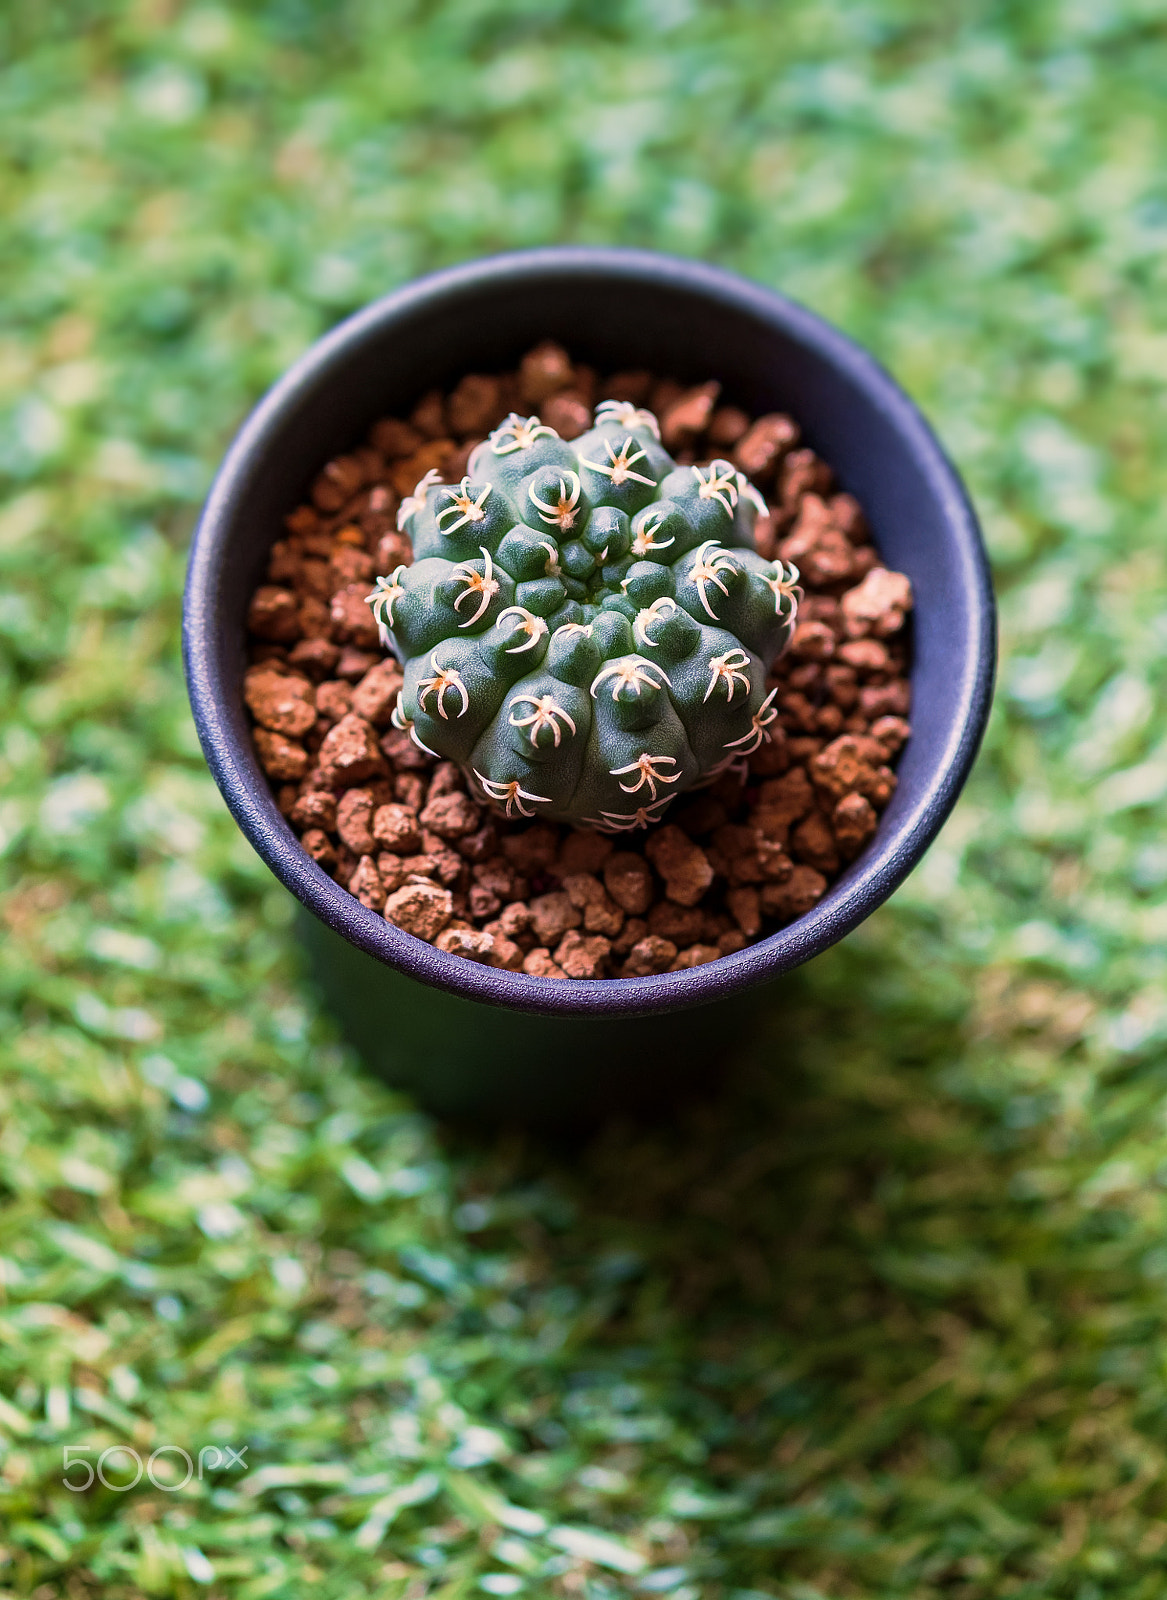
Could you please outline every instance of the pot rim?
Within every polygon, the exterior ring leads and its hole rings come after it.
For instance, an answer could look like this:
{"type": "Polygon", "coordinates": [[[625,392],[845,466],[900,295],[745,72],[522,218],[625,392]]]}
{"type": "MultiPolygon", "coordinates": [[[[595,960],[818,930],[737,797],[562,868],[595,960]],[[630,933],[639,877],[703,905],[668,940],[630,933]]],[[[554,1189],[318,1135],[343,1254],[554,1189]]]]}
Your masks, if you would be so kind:
{"type": "Polygon", "coordinates": [[[216,476],[194,535],[184,598],[183,645],[189,696],[204,755],[229,809],[246,837],[284,885],[331,928],[375,958],[421,981],[471,1000],[540,1014],[614,1016],[673,1010],[722,998],[793,969],[844,937],[890,896],[914,867],[945,822],[973,765],[991,706],[996,654],[996,616],[990,572],[975,513],[955,468],[920,411],[872,355],[824,319],[771,289],[709,264],[644,250],[566,245],[497,254],[435,272],[383,296],[344,320],[312,345],[262,399],[239,430],[216,476]],[[586,277],[650,282],[705,296],[778,329],[837,369],[903,437],[938,503],[971,604],[955,712],[946,746],[934,757],[912,805],[888,827],[884,817],[873,843],[811,911],[748,948],[687,971],[632,978],[553,981],[487,967],[446,953],[407,934],[362,905],[309,858],[279,810],[247,736],[241,741],[225,715],[222,665],[214,640],[216,575],[230,535],[234,505],[305,391],[318,389],[370,335],[499,281],[586,277]]]}

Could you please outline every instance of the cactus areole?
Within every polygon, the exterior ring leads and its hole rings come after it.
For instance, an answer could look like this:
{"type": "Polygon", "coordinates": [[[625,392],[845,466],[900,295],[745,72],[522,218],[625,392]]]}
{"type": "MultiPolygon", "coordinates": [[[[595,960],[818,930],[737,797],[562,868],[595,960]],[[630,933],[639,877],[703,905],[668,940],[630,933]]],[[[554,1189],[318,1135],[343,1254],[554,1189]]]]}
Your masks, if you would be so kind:
{"type": "Polygon", "coordinates": [[[415,561],[380,579],[369,598],[384,643],[401,661],[405,681],[393,719],[426,751],[461,764],[480,793],[512,818],[543,818],[616,833],[655,824],[676,796],[711,779],[760,746],[777,716],[766,675],[791,638],[798,604],[797,569],[759,556],[752,531],[765,502],[729,461],[679,466],[664,449],[653,413],[611,400],[597,408],[593,430],[568,443],[537,418],[512,415],[472,453],[462,482],[447,486],[428,473],[401,506],[397,525],[411,537],[415,561]]]}

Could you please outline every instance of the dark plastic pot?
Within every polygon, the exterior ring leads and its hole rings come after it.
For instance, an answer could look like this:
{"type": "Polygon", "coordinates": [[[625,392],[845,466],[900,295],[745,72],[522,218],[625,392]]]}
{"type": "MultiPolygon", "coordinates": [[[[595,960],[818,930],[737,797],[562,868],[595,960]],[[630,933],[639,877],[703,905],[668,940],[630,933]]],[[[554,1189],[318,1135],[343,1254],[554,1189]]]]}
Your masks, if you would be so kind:
{"type": "Polygon", "coordinates": [[[665,1093],[683,1076],[703,1075],[739,1038],[756,1008],[745,996],[834,944],[885,900],[916,864],[950,812],[972,764],[989,711],[995,662],[995,613],[989,570],[975,517],[957,474],[917,409],[872,357],[820,318],[767,289],[700,263],[636,251],[567,247],[497,256],[432,275],[372,304],[323,337],[263,399],[232,445],[209,497],[193,543],[185,600],[184,639],[189,693],[203,749],[228,806],[255,848],[312,915],[304,922],[311,965],[344,1029],[370,1065],[443,1111],[550,1119],[665,1093]],[[910,575],[915,591],[912,735],[898,766],[899,784],[872,843],[811,913],[743,952],[686,972],[623,980],[554,982],[474,965],[414,939],[356,902],[305,854],[278,809],[254,752],[242,702],[245,612],[286,513],[302,501],[323,462],[360,442],[375,418],[407,412],[424,391],[473,371],[506,370],[531,345],[549,336],[601,371],[643,367],[684,380],[721,379],[724,398],[752,413],[785,409],[866,510],[883,560],[910,575]]]}

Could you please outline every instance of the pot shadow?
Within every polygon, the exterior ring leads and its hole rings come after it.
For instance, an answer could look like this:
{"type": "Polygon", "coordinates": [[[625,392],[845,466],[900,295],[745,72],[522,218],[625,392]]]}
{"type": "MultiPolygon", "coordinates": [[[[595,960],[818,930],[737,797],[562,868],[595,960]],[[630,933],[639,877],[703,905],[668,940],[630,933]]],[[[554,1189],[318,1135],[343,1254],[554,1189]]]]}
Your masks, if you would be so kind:
{"type": "Polygon", "coordinates": [[[478,1003],[422,985],[366,955],[314,917],[301,912],[296,929],[306,971],[343,1036],[368,1070],[394,1087],[409,1091],[425,1111],[471,1132],[519,1127],[578,1142],[616,1113],[651,1118],[713,1088],[763,1024],[769,1008],[770,990],[756,990],[687,1011],[616,1019],[533,1015],[478,1003]]]}
{"type": "Polygon", "coordinates": [[[549,1218],[531,1223],[544,1236],[536,1251],[552,1278],[581,1292],[605,1283],[608,1310],[595,1336],[600,1345],[645,1340],[772,1349],[776,1337],[836,1346],[903,1315],[902,1295],[880,1264],[890,1230],[899,1226],[890,1195],[982,1146],[975,1113],[944,1095],[935,1070],[963,1052],[962,1021],[967,997],[942,977],[926,975],[911,952],[881,954],[873,939],[860,948],[839,947],[771,989],[757,1032],[716,1083],[707,1083],[652,1113],[617,1117],[595,1132],[572,1137],[517,1131],[499,1138],[448,1125],[441,1136],[471,1199],[487,1196],[505,1212],[509,1197],[534,1190],[549,1197],[549,1218]]]}

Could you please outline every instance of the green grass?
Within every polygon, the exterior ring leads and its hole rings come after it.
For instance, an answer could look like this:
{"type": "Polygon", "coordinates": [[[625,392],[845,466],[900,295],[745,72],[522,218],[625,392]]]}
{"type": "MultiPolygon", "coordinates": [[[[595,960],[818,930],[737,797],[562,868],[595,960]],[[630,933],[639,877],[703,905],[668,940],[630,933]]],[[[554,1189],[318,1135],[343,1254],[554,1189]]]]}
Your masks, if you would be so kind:
{"type": "MultiPolygon", "coordinates": [[[[1167,1592],[1167,913],[1164,500],[1167,483],[1167,22],[1158,0],[1033,0],[940,7],[917,0],[583,0],[253,1],[229,6],[67,1],[7,8],[0,23],[3,190],[0,468],[0,844],[6,937],[0,967],[0,1594],[6,1597],[391,1597],[671,1595],[676,1600],[926,1597],[1150,1600],[1167,1592]],[[719,1103],[653,1131],[614,1130],[576,1153],[454,1137],[360,1073],[299,981],[286,897],[235,832],[199,759],[179,676],[177,630],[184,547],[215,462],[248,406],[317,333],[371,296],[439,263],[556,238],[645,244],[718,260],[797,295],[871,345],[926,407],[974,489],[1003,595],[1003,681],[984,755],[952,822],[910,883],[856,935],[790,981],[761,1048],[719,1103]],[[64,1447],[220,1448],[186,1490],[62,1487],[64,1447]]],[[[125,1453],[106,1458],[110,1483],[129,1477],[125,1453]]]]}

